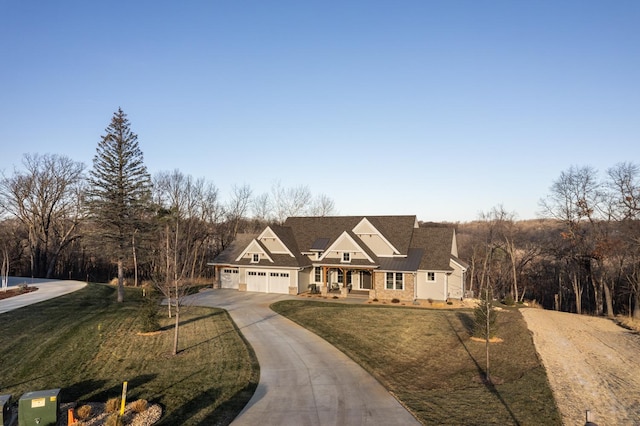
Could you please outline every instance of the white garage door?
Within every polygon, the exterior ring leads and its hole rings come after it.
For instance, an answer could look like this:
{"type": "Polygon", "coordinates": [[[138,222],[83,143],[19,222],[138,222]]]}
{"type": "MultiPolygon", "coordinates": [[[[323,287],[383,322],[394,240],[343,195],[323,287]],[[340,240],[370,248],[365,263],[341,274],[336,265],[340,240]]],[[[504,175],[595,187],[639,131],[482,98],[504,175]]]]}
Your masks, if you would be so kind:
{"type": "Polygon", "coordinates": [[[289,294],[289,278],[290,274],[287,272],[271,272],[269,275],[269,281],[268,285],[270,293],[289,294]]]}
{"type": "Polygon", "coordinates": [[[221,288],[238,289],[239,280],[239,276],[238,269],[226,268],[221,271],[220,282],[221,280],[221,288]]]}
{"type": "Polygon", "coordinates": [[[256,271],[247,271],[247,291],[268,293],[289,294],[290,272],[278,272],[256,271]]]}
{"type": "Polygon", "coordinates": [[[247,271],[247,291],[256,292],[263,292],[263,293],[267,292],[267,272],[263,271],[247,271]]]}

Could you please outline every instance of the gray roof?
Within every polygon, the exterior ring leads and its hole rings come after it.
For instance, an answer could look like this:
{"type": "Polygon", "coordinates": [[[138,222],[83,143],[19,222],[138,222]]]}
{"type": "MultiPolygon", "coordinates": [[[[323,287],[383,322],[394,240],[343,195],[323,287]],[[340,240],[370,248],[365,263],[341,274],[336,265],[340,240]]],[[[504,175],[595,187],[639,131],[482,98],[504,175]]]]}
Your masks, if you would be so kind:
{"type": "Polygon", "coordinates": [[[443,271],[452,270],[450,265],[451,251],[454,233],[454,229],[447,227],[424,227],[415,229],[411,243],[411,248],[424,248],[424,254],[419,265],[419,269],[424,270],[436,270],[443,271]]]}
{"type": "Polygon", "coordinates": [[[227,265],[234,264],[236,259],[253,239],[254,239],[259,235],[254,233],[244,233],[242,234],[237,234],[235,239],[211,262],[209,264],[223,265],[227,265]]]}
{"type": "Polygon", "coordinates": [[[380,269],[387,271],[398,271],[403,272],[418,271],[425,250],[421,248],[410,248],[406,257],[380,258],[380,269]]]}
{"type": "Polygon", "coordinates": [[[366,217],[369,222],[380,231],[401,254],[406,254],[410,244],[412,231],[416,222],[416,216],[323,216],[325,217],[289,217],[283,225],[292,229],[301,250],[305,252],[310,252],[319,238],[328,239],[330,245],[345,231],[350,231],[361,221],[366,217]]]}
{"type": "Polygon", "coordinates": [[[251,241],[256,238],[258,234],[239,234],[234,242],[215,259],[212,264],[256,265],[268,267],[308,267],[314,265],[345,265],[338,259],[326,259],[320,262],[314,262],[302,253],[314,251],[323,251],[335,242],[337,238],[345,232],[357,243],[361,246],[373,261],[353,259],[347,266],[359,266],[391,271],[401,271],[434,270],[445,271],[452,270],[450,265],[452,245],[455,231],[452,227],[435,226],[415,228],[416,216],[328,216],[324,217],[289,217],[282,226],[269,226],[293,255],[270,253],[264,245],[260,245],[269,255],[274,262],[262,258],[257,264],[248,259],[235,260],[251,241]],[[379,257],[351,230],[365,218],[400,252],[401,257],[379,257]]]}

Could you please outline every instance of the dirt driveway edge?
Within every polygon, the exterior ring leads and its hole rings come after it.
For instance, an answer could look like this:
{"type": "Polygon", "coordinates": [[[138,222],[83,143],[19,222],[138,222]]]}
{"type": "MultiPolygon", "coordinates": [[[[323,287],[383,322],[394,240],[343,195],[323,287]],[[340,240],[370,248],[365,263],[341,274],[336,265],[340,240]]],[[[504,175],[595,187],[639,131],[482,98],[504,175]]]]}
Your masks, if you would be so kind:
{"type": "Polygon", "coordinates": [[[532,334],[536,349],[546,369],[549,382],[565,425],[585,425],[586,411],[590,411],[592,421],[600,425],[640,425],[640,334],[623,328],[607,319],[539,309],[528,308],[520,310],[532,334]]]}

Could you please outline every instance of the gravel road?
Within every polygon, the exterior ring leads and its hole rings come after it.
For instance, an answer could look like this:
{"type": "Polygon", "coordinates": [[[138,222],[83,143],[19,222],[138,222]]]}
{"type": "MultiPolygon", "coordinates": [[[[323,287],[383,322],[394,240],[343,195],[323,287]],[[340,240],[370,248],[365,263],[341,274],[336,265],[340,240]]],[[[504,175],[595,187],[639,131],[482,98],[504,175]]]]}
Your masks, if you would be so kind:
{"type": "Polygon", "coordinates": [[[534,343],[546,369],[550,383],[565,425],[585,425],[586,411],[590,411],[590,420],[601,426],[608,425],[640,425],[640,334],[629,331],[614,324],[611,320],[567,313],[537,309],[523,309],[521,311],[533,336],[534,343]]]}

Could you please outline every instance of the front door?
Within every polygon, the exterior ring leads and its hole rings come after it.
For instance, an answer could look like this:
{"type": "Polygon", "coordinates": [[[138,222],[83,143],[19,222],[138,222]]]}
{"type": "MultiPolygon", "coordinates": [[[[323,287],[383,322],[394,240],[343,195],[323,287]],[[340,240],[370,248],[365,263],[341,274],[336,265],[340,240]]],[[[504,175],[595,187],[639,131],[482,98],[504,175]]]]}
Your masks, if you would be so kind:
{"type": "Polygon", "coordinates": [[[364,289],[369,290],[372,288],[372,276],[370,272],[368,271],[360,271],[360,289],[364,289]]]}

